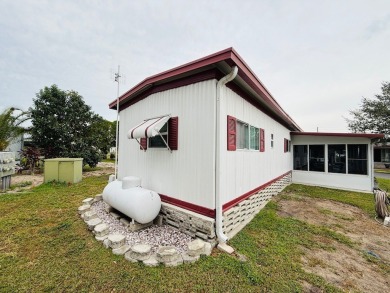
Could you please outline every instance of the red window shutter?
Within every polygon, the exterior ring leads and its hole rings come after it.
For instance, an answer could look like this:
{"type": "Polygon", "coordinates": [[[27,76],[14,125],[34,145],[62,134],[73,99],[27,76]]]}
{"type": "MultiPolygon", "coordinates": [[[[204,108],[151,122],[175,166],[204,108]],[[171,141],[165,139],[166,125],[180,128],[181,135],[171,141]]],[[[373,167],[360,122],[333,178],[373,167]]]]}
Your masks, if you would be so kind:
{"type": "Polygon", "coordinates": [[[168,144],[171,150],[178,150],[178,117],[171,117],[168,121],[168,144]]]}
{"type": "Polygon", "coordinates": [[[140,138],[140,150],[147,150],[147,138],[140,138]]]}
{"type": "Polygon", "coordinates": [[[236,151],[236,118],[228,115],[227,118],[227,150],[230,151],[236,151]]]}
{"type": "Polygon", "coordinates": [[[265,150],[265,140],[264,129],[260,129],[260,152],[264,152],[265,150]]]}
{"type": "Polygon", "coordinates": [[[284,152],[286,153],[288,150],[288,140],[286,139],[284,139],[284,152]]]}

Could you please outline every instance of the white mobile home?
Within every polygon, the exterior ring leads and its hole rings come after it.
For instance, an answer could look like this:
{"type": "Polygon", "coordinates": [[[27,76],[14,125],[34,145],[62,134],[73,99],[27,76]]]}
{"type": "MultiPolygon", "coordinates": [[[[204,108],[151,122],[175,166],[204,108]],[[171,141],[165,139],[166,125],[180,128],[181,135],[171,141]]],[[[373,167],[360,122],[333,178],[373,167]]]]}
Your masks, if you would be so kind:
{"type": "MultiPolygon", "coordinates": [[[[220,241],[225,241],[248,222],[270,198],[291,183],[292,172],[303,183],[308,183],[305,176],[298,177],[301,172],[308,176],[312,174],[311,169],[306,172],[293,170],[293,158],[291,139],[292,131],[297,145],[301,143],[297,134],[303,131],[280,106],[256,76],[237,53],[230,48],[198,60],[147,78],[124,94],[119,98],[120,120],[118,156],[118,180],[130,175],[141,178],[143,187],[156,191],[160,196],[163,202],[161,213],[166,222],[192,235],[207,239],[213,239],[217,236],[220,241]]],[[[116,109],[118,101],[113,101],[109,108],[116,109]]],[[[304,142],[310,150],[311,141],[304,142]]],[[[373,176],[370,171],[366,176],[373,176]]]]}

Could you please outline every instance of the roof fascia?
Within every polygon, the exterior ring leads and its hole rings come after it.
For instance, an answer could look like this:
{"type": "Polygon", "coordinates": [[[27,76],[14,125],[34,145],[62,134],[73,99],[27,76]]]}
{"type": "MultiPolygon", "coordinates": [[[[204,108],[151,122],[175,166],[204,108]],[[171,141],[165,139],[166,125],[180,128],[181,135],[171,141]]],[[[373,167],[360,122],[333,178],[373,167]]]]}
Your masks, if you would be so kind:
{"type": "MultiPolygon", "coordinates": [[[[205,57],[182,65],[147,78],[142,81],[128,91],[121,95],[119,99],[119,104],[128,97],[136,93],[146,86],[151,84],[183,74],[203,67],[212,64],[222,61],[230,59],[232,51],[232,47],[205,57]]],[[[117,101],[115,100],[109,104],[109,107],[112,108],[116,105],[117,101]]]]}
{"type": "Polygon", "coordinates": [[[311,132],[291,132],[291,135],[304,136],[324,136],[343,137],[357,137],[374,139],[377,138],[383,138],[384,136],[384,134],[367,133],[331,133],[311,132]]]}
{"type": "MultiPolygon", "coordinates": [[[[238,74],[264,101],[267,106],[285,121],[290,126],[290,130],[302,131],[298,124],[289,116],[275,100],[270,93],[237,52],[231,47],[226,49],[188,63],[149,77],[145,79],[141,82],[119,97],[119,105],[128,98],[133,95],[143,91],[145,88],[153,86],[153,84],[199,69],[225,60],[229,65],[236,65],[239,69],[238,74]]],[[[117,99],[108,104],[111,109],[116,109],[117,99]]]]}

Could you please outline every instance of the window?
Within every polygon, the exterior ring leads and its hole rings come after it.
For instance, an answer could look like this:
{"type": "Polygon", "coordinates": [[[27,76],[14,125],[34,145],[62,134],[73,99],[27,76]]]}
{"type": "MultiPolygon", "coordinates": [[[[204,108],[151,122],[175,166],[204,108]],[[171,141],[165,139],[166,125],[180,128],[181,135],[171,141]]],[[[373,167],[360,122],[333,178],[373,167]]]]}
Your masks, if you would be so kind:
{"type": "Polygon", "coordinates": [[[237,139],[236,137],[237,143],[237,149],[249,149],[249,131],[248,133],[249,128],[248,124],[245,123],[237,120],[237,124],[236,128],[237,132],[237,139]]]}
{"type": "MultiPolygon", "coordinates": [[[[326,146],[328,150],[327,159],[328,173],[351,174],[368,175],[368,144],[330,144],[326,146]]],[[[308,171],[325,172],[325,145],[294,145],[293,152],[293,170],[299,170],[308,171]]]]}
{"type": "Polygon", "coordinates": [[[149,140],[148,147],[151,148],[166,148],[166,143],[168,143],[168,122],[166,122],[160,130],[161,137],[160,135],[153,136],[155,137],[150,137],[149,140]],[[163,140],[164,138],[165,142],[163,140]]]}
{"type": "Polygon", "coordinates": [[[238,120],[234,117],[227,115],[227,151],[235,151],[236,149],[247,150],[256,150],[264,153],[264,129],[261,129],[244,122],[238,120]]]}
{"type": "Polygon", "coordinates": [[[351,174],[356,174],[367,175],[367,144],[348,144],[348,173],[351,174]]]}
{"type": "Polygon", "coordinates": [[[346,173],[346,146],[343,144],[336,144],[334,145],[328,145],[328,172],[331,173],[346,173]]]}
{"type": "Polygon", "coordinates": [[[309,171],[313,171],[324,172],[325,170],[325,154],[324,156],[325,150],[325,145],[309,145],[309,171]]]}
{"type": "Polygon", "coordinates": [[[259,128],[253,127],[255,126],[250,126],[250,149],[253,150],[259,150],[259,142],[260,144],[259,135],[259,128]]]}
{"type": "Polygon", "coordinates": [[[293,150],[293,158],[294,156],[293,169],[296,170],[302,170],[307,171],[308,169],[308,164],[307,160],[308,154],[307,149],[307,145],[294,145],[293,150]]]}
{"type": "Polygon", "coordinates": [[[174,150],[178,150],[178,117],[170,117],[168,121],[159,129],[159,134],[152,137],[146,138],[140,138],[140,149],[145,151],[149,148],[167,148],[167,144],[171,151],[174,150]],[[165,139],[165,143],[161,137],[161,136],[165,139]]]}

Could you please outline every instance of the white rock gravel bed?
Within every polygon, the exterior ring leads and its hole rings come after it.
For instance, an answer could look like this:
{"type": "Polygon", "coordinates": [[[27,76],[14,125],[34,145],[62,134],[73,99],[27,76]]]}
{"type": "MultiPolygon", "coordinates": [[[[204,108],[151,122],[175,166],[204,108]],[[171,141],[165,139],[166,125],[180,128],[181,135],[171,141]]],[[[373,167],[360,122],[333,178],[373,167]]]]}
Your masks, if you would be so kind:
{"type": "Polygon", "coordinates": [[[148,228],[135,232],[130,232],[124,224],[107,212],[105,208],[106,204],[104,201],[96,201],[91,206],[91,211],[93,211],[97,214],[98,218],[102,220],[102,223],[106,223],[109,227],[109,234],[120,233],[126,237],[126,244],[130,246],[137,244],[149,244],[152,248],[152,252],[155,254],[160,246],[174,246],[179,253],[185,252],[187,249],[187,244],[192,241],[191,237],[167,225],[159,226],[154,225],[148,228]]]}

